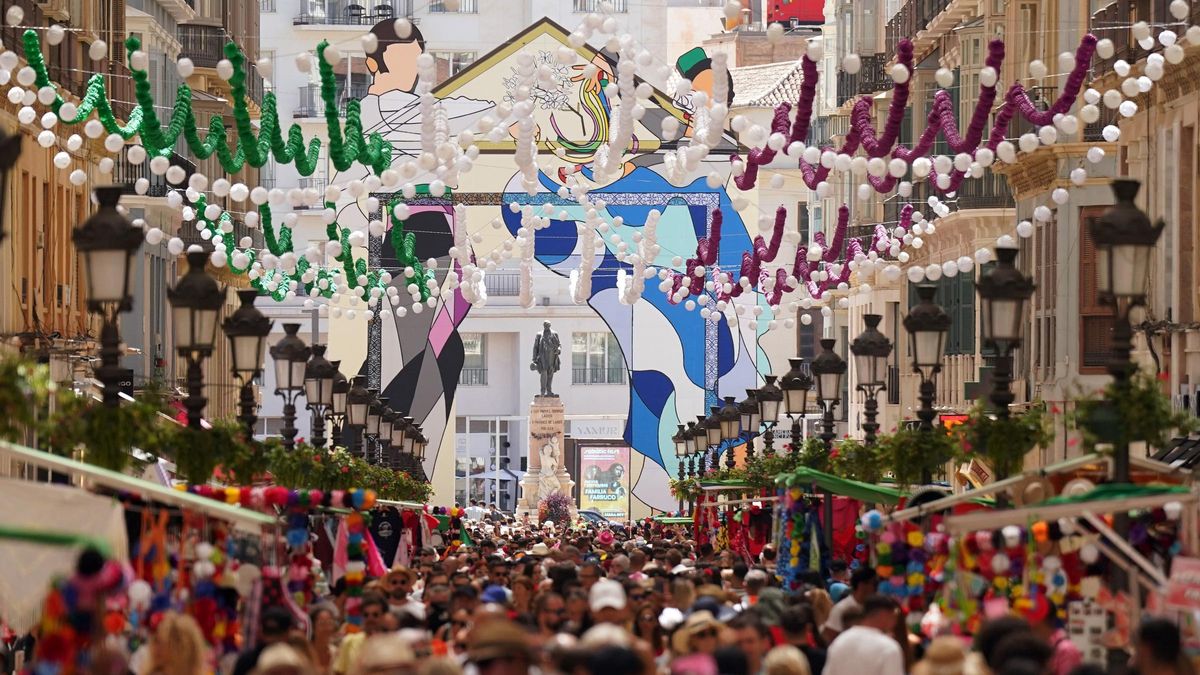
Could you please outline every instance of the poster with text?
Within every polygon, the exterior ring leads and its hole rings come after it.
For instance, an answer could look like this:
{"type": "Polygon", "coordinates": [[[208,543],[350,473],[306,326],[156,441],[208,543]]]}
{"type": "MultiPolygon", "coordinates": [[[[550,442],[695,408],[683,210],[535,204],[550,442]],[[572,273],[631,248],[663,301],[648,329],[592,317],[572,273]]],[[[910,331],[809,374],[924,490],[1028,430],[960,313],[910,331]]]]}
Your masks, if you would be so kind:
{"type": "Polygon", "coordinates": [[[580,468],[582,477],[579,508],[583,510],[594,510],[613,522],[623,522],[628,518],[630,505],[629,492],[629,472],[630,448],[626,446],[580,446],[580,468]]]}

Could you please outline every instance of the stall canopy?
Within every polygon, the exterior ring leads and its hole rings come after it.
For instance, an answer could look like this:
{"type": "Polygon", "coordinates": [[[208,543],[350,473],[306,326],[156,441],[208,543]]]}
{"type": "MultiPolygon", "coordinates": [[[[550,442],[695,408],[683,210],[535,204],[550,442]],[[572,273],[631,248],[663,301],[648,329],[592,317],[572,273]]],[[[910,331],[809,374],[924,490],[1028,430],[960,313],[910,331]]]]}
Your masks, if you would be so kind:
{"type": "Polygon", "coordinates": [[[658,523],[665,525],[676,525],[691,524],[694,520],[690,517],[684,517],[662,516],[655,516],[654,520],[658,523]]]}
{"type": "Polygon", "coordinates": [[[905,496],[903,492],[894,488],[866,483],[836,476],[807,467],[800,467],[791,473],[781,476],[776,480],[781,485],[801,487],[814,485],[835,495],[848,497],[865,502],[895,505],[905,496]]]}
{"type": "Polygon", "coordinates": [[[0,441],[0,474],[9,472],[12,462],[28,465],[82,479],[88,483],[112,490],[130,492],[149,500],[205,514],[211,517],[228,522],[243,530],[256,534],[261,533],[264,527],[276,525],[279,521],[274,517],[160,485],[141,479],[19,445],[0,441]]]}
{"type": "Polygon", "coordinates": [[[1193,503],[1198,499],[1188,488],[1179,486],[1142,486],[1130,484],[1105,484],[1084,494],[1072,497],[1057,497],[1042,503],[1022,508],[948,517],[944,523],[949,534],[955,534],[984,529],[994,529],[1011,524],[1025,526],[1032,522],[1056,520],[1060,518],[1080,517],[1086,514],[1099,514],[1158,508],[1170,502],[1193,503]]]}

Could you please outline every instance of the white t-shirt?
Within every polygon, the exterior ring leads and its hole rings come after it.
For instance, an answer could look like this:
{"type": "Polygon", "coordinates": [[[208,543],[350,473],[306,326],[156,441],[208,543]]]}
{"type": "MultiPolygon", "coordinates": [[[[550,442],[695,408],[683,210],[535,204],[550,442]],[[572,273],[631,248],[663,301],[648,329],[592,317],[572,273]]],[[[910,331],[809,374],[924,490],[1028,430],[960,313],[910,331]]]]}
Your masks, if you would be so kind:
{"type": "Polygon", "coordinates": [[[867,673],[874,675],[904,675],[904,656],[900,645],[891,637],[874,628],[863,626],[853,626],[840,634],[832,643],[827,651],[826,662],[822,675],[859,675],[867,673]]]}
{"type": "Polygon", "coordinates": [[[849,610],[862,608],[852,595],[848,595],[833,606],[825,623],[822,627],[823,629],[827,628],[836,632],[840,633],[846,630],[844,619],[845,613],[849,610]]]}

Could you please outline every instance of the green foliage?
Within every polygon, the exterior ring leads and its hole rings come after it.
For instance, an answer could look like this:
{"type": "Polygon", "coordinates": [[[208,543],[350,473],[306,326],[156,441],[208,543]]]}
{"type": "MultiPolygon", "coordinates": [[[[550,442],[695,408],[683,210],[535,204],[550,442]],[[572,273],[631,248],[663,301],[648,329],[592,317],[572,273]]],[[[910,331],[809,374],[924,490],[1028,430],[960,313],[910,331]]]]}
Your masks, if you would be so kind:
{"type": "Polygon", "coordinates": [[[934,475],[943,470],[945,464],[958,455],[958,445],[955,439],[942,428],[936,427],[930,431],[923,431],[918,428],[903,428],[891,434],[880,436],[877,441],[879,457],[891,469],[896,482],[899,486],[913,486],[922,484],[927,475],[934,475]]]}
{"type": "Polygon", "coordinates": [[[84,461],[99,467],[115,471],[124,471],[134,458],[130,451],[134,448],[155,454],[161,442],[159,419],[162,397],[157,390],[144,390],[131,402],[124,402],[115,409],[107,408],[99,401],[63,390],[55,390],[55,412],[41,423],[41,436],[45,441],[45,448],[56,454],[69,456],[77,449],[81,449],[84,461]]]}
{"type": "Polygon", "coordinates": [[[210,481],[216,468],[242,452],[240,446],[244,445],[243,429],[237,423],[226,421],[216,421],[210,429],[196,429],[186,426],[173,426],[163,435],[161,453],[172,459],[176,466],[176,474],[191,484],[204,484],[210,481]]]}
{"type": "Polygon", "coordinates": [[[826,449],[824,442],[819,438],[814,436],[806,439],[802,445],[799,454],[799,464],[815,470],[828,473],[831,467],[831,461],[829,453],[826,449]]]}
{"type": "Polygon", "coordinates": [[[675,499],[680,500],[689,501],[698,497],[701,492],[699,479],[693,478],[685,478],[683,479],[670,479],[669,484],[670,493],[675,499]]]}
{"type": "Polygon", "coordinates": [[[965,463],[975,455],[982,456],[1000,479],[1014,475],[1022,469],[1025,455],[1037,447],[1049,444],[1053,439],[1053,431],[1044,406],[1039,403],[1034,405],[1025,413],[1002,420],[989,415],[982,404],[973,408],[966,422],[954,428],[953,432],[960,440],[961,458],[965,463]]]}
{"type": "Polygon", "coordinates": [[[1112,382],[1104,388],[1104,399],[1078,398],[1074,413],[1077,424],[1082,431],[1085,447],[1092,449],[1097,443],[1127,444],[1137,441],[1145,441],[1150,447],[1162,447],[1168,443],[1173,434],[1186,434],[1196,430],[1196,420],[1186,413],[1173,410],[1170,400],[1155,377],[1145,373],[1137,373],[1124,383],[1112,382]]]}
{"type": "Polygon", "coordinates": [[[858,439],[848,438],[835,444],[834,452],[831,456],[832,473],[841,477],[862,482],[875,484],[881,480],[885,463],[885,459],[881,456],[879,445],[868,446],[858,439]]]}
{"type": "Polygon", "coordinates": [[[33,427],[35,419],[34,413],[39,401],[43,402],[56,391],[57,385],[49,379],[49,372],[46,366],[36,364],[16,356],[0,358],[0,440],[20,441],[26,430],[33,427]]]}

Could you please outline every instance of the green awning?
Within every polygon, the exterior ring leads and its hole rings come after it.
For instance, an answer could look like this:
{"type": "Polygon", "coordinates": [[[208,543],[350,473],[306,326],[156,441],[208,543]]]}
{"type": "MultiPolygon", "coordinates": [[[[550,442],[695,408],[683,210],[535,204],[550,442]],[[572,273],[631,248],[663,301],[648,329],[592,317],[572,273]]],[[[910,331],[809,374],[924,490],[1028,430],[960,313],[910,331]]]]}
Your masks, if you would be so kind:
{"type": "Polygon", "coordinates": [[[693,520],[691,517],[657,516],[653,519],[660,524],[669,525],[692,524],[693,520]]]}
{"type": "Polygon", "coordinates": [[[836,495],[850,497],[864,502],[883,503],[893,505],[898,503],[906,494],[897,489],[843,478],[806,467],[799,467],[791,473],[782,475],[777,479],[777,483],[789,486],[798,486],[815,485],[836,495]]]}
{"type": "Polygon", "coordinates": [[[1058,496],[1042,502],[1044,505],[1085,503],[1104,500],[1119,500],[1175,494],[1187,494],[1191,491],[1187,487],[1166,485],[1142,485],[1118,483],[1109,483],[1100,485],[1088,492],[1078,496],[1058,496]]]}

